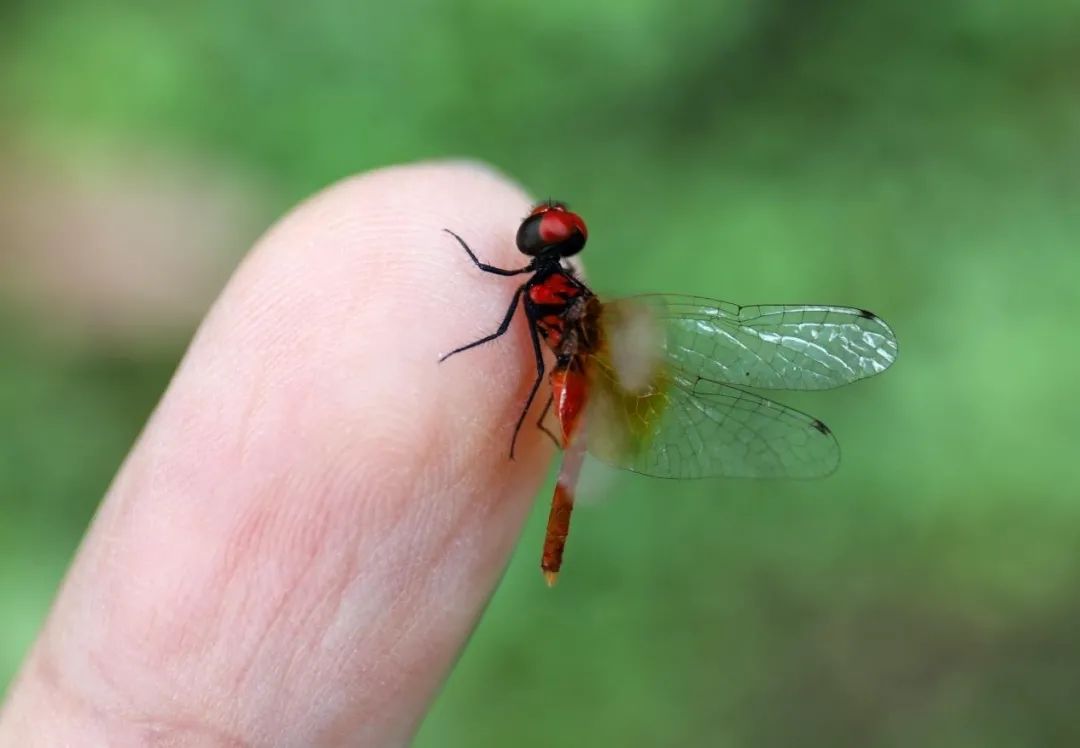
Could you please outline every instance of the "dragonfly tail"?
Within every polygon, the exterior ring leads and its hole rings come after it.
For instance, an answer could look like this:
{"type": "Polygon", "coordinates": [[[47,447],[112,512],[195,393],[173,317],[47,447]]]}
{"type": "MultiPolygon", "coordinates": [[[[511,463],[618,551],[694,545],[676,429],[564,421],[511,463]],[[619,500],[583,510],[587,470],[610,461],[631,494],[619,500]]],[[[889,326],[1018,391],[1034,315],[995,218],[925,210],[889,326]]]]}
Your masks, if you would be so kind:
{"type": "Polygon", "coordinates": [[[563,456],[554,492],[546,533],[541,563],[542,571],[549,587],[555,584],[561,566],[573,508],[575,492],[585,455],[585,424],[582,413],[586,400],[586,381],[579,363],[573,358],[558,364],[551,376],[552,396],[561,429],[563,456]]]}
{"type": "Polygon", "coordinates": [[[569,529],[574,498],[571,488],[563,483],[561,474],[560,479],[555,488],[545,536],[541,565],[545,579],[549,587],[553,586],[557,580],[562,561],[564,549],[569,529]]]}

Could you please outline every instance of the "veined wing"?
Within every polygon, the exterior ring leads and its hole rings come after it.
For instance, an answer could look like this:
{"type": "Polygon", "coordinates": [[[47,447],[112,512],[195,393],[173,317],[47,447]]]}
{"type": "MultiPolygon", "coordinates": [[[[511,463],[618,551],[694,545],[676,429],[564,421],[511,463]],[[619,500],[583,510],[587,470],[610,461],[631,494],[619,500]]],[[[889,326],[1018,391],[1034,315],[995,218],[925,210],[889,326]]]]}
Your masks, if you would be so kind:
{"type": "MultiPolygon", "coordinates": [[[[649,295],[628,298],[600,306],[588,347],[587,371],[589,377],[587,415],[589,452],[610,464],[644,474],[666,478],[741,477],[815,477],[830,474],[839,464],[839,446],[829,429],[817,419],[709,375],[728,376],[728,352],[719,341],[706,356],[706,343],[740,327],[738,307],[705,299],[649,295]]],[[[766,366],[761,356],[743,361],[741,372],[751,370],[754,384],[769,383],[791,387],[792,370],[766,366]]],[[[819,321],[807,323],[807,307],[796,314],[806,324],[821,326],[824,316],[809,317],[819,321]]],[[[782,314],[772,325],[795,324],[794,316],[784,320],[782,314]]]]}
{"type": "Polygon", "coordinates": [[[623,387],[608,358],[600,353],[590,361],[591,374],[588,411],[588,451],[613,466],[656,477],[683,479],[713,477],[819,477],[831,473],[839,463],[839,445],[824,423],[798,411],[739,388],[703,379],[688,379],[678,370],[656,368],[645,387],[631,392],[623,387]]]}
{"type": "Polygon", "coordinates": [[[662,331],[661,340],[669,365],[691,381],[698,377],[720,383],[768,389],[815,390],[837,387],[882,372],[892,364],[897,354],[897,342],[887,323],[871,313],[857,308],[821,305],[765,305],[741,306],[728,302],[686,295],[648,294],[604,303],[602,317],[619,319],[646,306],[662,331]]]}

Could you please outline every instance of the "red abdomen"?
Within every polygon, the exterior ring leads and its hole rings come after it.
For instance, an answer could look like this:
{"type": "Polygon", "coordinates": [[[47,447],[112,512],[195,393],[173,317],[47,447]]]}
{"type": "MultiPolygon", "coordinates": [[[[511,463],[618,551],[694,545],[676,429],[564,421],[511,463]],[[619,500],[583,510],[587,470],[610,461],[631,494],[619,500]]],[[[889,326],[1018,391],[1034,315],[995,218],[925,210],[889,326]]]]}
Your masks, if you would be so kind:
{"type": "Polygon", "coordinates": [[[587,401],[587,380],[579,366],[574,363],[569,366],[556,368],[550,376],[554,411],[561,427],[562,445],[564,449],[576,433],[579,419],[587,401]]]}

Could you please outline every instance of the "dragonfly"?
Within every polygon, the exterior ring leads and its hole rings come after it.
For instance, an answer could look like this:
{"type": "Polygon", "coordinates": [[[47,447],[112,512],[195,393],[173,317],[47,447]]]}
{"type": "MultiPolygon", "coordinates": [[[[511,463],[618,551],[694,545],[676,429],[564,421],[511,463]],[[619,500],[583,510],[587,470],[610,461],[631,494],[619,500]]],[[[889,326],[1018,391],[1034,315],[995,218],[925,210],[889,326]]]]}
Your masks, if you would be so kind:
{"type": "Polygon", "coordinates": [[[583,250],[588,234],[584,220],[563,203],[550,200],[535,206],[517,229],[516,248],[530,260],[521,268],[505,269],[482,262],[461,236],[445,228],[482,272],[503,276],[528,276],[516,289],[496,331],[446,353],[440,361],[493,341],[507,332],[520,306],[527,320],[536,373],[510,440],[510,457],[547,372],[550,391],[537,424],[563,451],[541,555],[541,569],[549,587],[555,584],[561,569],[579,477],[586,453],[614,467],[657,478],[686,479],[729,477],[774,478],[812,478],[830,475],[839,465],[840,449],[832,431],[820,420],[759,394],[755,390],[826,390],[882,373],[897,359],[898,347],[893,331],[879,316],[861,308],[816,304],[741,305],[699,296],[651,293],[601,302],[567,260],[583,250]],[[555,434],[543,424],[552,409],[559,426],[555,434]],[[544,345],[554,354],[554,365],[546,372],[544,345]]]}

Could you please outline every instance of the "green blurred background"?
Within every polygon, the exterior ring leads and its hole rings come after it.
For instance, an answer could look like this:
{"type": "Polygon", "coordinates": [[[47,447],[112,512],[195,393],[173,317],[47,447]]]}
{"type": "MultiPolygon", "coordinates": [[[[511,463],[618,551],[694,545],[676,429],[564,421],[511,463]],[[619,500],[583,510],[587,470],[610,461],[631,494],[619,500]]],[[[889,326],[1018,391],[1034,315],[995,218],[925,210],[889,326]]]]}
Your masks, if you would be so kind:
{"type": "Polygon", "coordinates": [[[285,3],[62,0],[0,5],[0,350],[0,406],[5,428],[0,468],[0,685],[11,680],[98,500],[166,383],[203,309],[261,228],[296,201],[343,175],[390,163],[457,154],[488,160],[540,195],[567,199],[590,222],[589,274],[601,294],[680,290],[743,302],[816,301],[867,306],[889,320],[902,342],[899,363],[884,376],[840,391],[789,399],[832,425],[846,453],[839,473],[823,482],[674,484],[620,476],[612,500],[578,511],[565,574],[554,592],[543,588],[536,566],[546,508],[539,502],[505,580],[417,739],[418,746],[1059,746],[1080,744],[1080,460],[1077,456],[1080,191],[1080,5],[1073,0],[905,2],[901,0],[794,0],[541,2],[285,3]]]}

